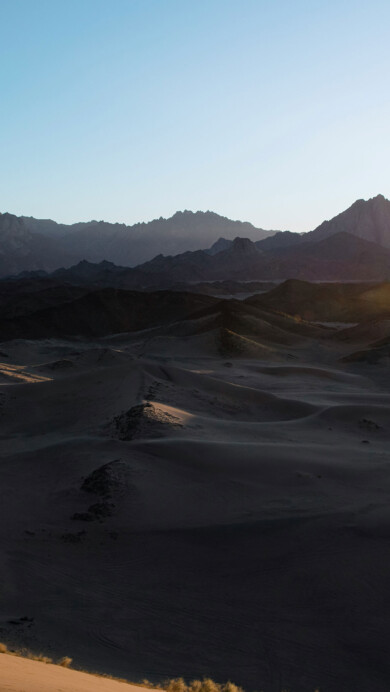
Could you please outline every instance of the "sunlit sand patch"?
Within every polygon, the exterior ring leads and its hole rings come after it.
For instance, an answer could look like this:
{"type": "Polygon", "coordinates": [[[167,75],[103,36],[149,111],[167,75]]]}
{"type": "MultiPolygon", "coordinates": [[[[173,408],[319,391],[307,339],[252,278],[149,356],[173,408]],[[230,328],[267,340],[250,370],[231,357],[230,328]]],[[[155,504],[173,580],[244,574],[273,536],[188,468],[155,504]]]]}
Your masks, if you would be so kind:
{"type": "Polygon", "coordinates": [[[196,373],[194,374],[212,375],[214,374],[214,370],[209,368],[205,369],[206,368],[188,368],[189,372],[196,373]]]}
{"type": "Polygon", "coordinates": [[[36,383],[46,381],[50,381],[52,378],[30,373],[31,372],[26,371],[26,366],[11,365],[3,363],[0,363],[0,378],[4,378],[3,384],[32,383],[36,383]]]}
{"type": "Polygon", "coordinates": [[[109,427],[111,434],[116,437],[124,441],[128,441],[145,437],[157,437],[164,436],[169,433],[184,428],[189,421],[194,418],[193,414],[182,409],[166,404],[153,401],[145,401],[137,405],[115,417],[109,427]]]}
{"type": "Polygon", "coordinates": [[[196,417],[193,414],[180,408],[158,402],[152,402],[153,411],[153,415],[157,418],[165,421],[174,420],[182,425],[186,424],[196,417]]]}

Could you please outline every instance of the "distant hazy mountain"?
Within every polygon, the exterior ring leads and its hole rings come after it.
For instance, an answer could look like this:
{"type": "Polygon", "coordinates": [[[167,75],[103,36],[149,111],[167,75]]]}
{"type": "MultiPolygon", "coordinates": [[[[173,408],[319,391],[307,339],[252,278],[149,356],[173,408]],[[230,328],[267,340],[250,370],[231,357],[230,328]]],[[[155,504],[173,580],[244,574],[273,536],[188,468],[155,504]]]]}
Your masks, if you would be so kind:
{"type": "MultiPolygon", "coordinates": [[[[243,252],[238,243],[233,243],[232,247],[212,257],[203,251],[189,252],[179,256],[166,258],[160,255],[154,260],[136,268],[120,267],[108,262],[94,263],[83,261],[69,268],[57,270],[45,276],[57,282],[80,286],[111,287],[136,290],[153,290],[170,288],[177,285],[190,291],[192,285],[204,282],[232,281],[237,282],[281,281],[292,278],[314,281],[381,281],[390,279],[390,251],[351,235],[341,233],[317,243],[306,243],[298,248],[292,248],[283,252],[261,253],[253,242],[243,252]]],[[[35,272],[31,274],[24,272],[20,278],[42,278],[42,274],[35,272]]]]}
{"type": "Polygon", "coordinates": [[[79,258],[94,262],[106,260],[122,265],[133,266],[151,259],[158,254],[174,255],[187,251],[192,251],[208,247],[222,236],[229,240],[241,235],[258,241],[273,234],[277,231],[267,231],[257,228],[247,222],[233,221],[212,212],[197,212],[185,211],[176,213],[169,219],[160,218],[147,223],[140,223],[130,226],[123,224],[94,221],[86,223],[78,223],[68,226],[48,220],[39,220],[32,218],[22,217],[27,228],[34,233],[39,233],[51,238],[56,238],[64,252],[69,253],[79,258]]]}
{"type": "Polygon", "coordinates": [[[91,277],[84,276],[84,282],[91,281],[100,285],[131,287],[170,286],[176,283],[218,280],[282,280],[290,278],[303,278],[308,280],[383,279],[388,277],[388,257],[385,250],[390,247],[390,202],[381,195],[367,201],[360,200],[330,221],[326,221],[310,233],[301,234],[288,232],[264,231],[246,222],[232,221],[212,212],[178,212],[169,219],[160,219],[131,226],[94,221],[67,226],[53,221],[0,214],[0,277],[26,271],[52,270],[77,264],[81,261],[98,264],[105,262],[124,267],[120,277],[116,268],[106,264],[96,269],[86,265],[79,268],[76,280],[81,281],[80,273],[91,273],[91,277]],[[134,267],[134,272],[126,271],[127,267],[134,267]]]}
{"type": "Polygon", "coordinates": [[[325,221],[313,231],[305,235],[308,240],[319,240],[330,236],[340,232],[345,232],[350,233],[366,240],[374,242],[385,247],[390,247],[390,201],[386,199],[383,195],[380,194],[375,197],[368,200],[360,199],[353,203],[351,207],[339,214],[329,221],[325,221]]]}
{"type": "Polygon", "coordinates": [[[134,271],[140,274],[140,280],[150,285],[171,285],[177,282],[192,282],[214,280],[251,278],[250,274],[258,274],[261,266],[262,253],[252,241],[246,238],[236,238],[233,242],[228,244],[228,248],[211,255],[206,249],[193,252],[188,252],[173,256],[160,255],[148,262],[138,266],[134,271]]]}
{"type": "Polygon", "coordinates": [[[26,226],[22,219],[11,214],[0,214],[0,276],[11,274],[16,274],[23,271],[42,270],[50,271],[60,266],[69,266],[75,261],[75,257],[61,248],[55,240],[38,233],[32,233],[26,226]]]}
{"type": "Polygon", "coordinates": [[[158,256],[152,261],[139,266],[134,271],[135,275],[139,272],[140,284],[168,286],[176,282],[191,282],[229,279],[238,281],[261,280],[285,280],[289,278],[330,281],[357,280],[384,280],[390,278],[390,251],[376,244],[343,232],[320,240],[302,241],[281,247],[262,250],[263,243],[253,243],[250,239],[237,238],[224,250],[212,255],[205,251],[189,252],[173,257],[158,256]]]}
{"type": "Polygon", "coordinates": [[[301,234],[288,231],[281,232],[281,231],[271,236],[256,242],[256,245],[263,251],[270,251],[277,250],[289,247],[293,245],[298,245],[305,241],[307,234],[301,234]]]}
{"type": "Polygon", "coordinates": [[[210,248],[206,250],[208,254],[213,255],[217,254],[220,252],[229,248],[233,241],[225,238],[220,237],[210,248]]]}
{"type": "MultiPolygon", "coordinates": [[[[255,242],[258,247],[261,251],[266,251],[280,249],[293,245],[299,245],[304,239],[306,234],[301,234],[288,231],[279,231],[274,234],[265,238],[255,242]]],[[[208,254],[213,255],[227,249],[232,245],[233,241],[221,237],[207,250],[208,254]]]]}
{"type": "Polygon", "coordinates": [[[295,278],[310,281],[347,281],[386,280],[390,279],[390,250],[384,248],[376,243],[359,238],[349,233],[341,232],[314,242],[304,242],[298,245],[291,246],[281,251],[273,253],[273,259],[268,268],[273,278],[277,277],[282,279],[295,278]]]}
{"type": "Polygon", "coordinates": [[[234,282],[265,281],[283,281],[289,278],[301,279],[309,281],[381,281],[390,279],[390,250],[347,233],[339,233],[319,241],[305,242],[265,251],[261,249],[261,245],[244,238],[237,238],[224,250],[212,255],[202,250],[166,257],[160,254],[152,260],[135,268],[117,266],[105,261],[95,264],[84,261],[70,268],[57,270],[49,276],[53,280],[79,286],[93,286],[148,290],[167,288],[177,285],[190,289],[193,283],[230,280],[234,282]]]}

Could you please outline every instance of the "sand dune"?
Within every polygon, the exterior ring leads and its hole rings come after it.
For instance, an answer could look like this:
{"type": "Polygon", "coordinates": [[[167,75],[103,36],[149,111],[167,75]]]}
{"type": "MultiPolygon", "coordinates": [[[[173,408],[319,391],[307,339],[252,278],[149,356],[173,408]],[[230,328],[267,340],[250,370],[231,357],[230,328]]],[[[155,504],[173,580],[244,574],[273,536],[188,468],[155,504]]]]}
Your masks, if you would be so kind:
{"type": "Polygon", "coordinates": [[[284,312],[290,315],[296,315],[303,319],[313,321],[336,322],[359,322],[381,317],[389,318],[389,307],[390,283],[369,283],[347,282],[313,283],[294,279],[290,279],[267,293],[249,298],[246,302],[261,309],[271,309],[284,312]]]}
{"type": "Polygon", "coordinates": [[[362,343],[369,344],[375,341],[390,335],[390,320],[386,319],[381,320],[375,320],[363,323],[359,323],[358,325],[341,330],[334,334],[334,338],[340,341],[354,343],[362,343]]]}
{"type": "Polygon", "coordinates": [[[46,664],[20,657],[5,654],[0,656],[0,688],[1,692],[103,692],[139,692],[141,688],[133,685],[89,675],[82,672],[67,669],[56,665],[46,664]]]}
{"type": "Polygon", "coordinates": [[[389,481],[390,394],[387,368],[339,361],[351,351],[351,344],[320,337],[315,329],[282,345],[269,339],[266,346],[276,349],[277,361],[245,354],[221,358],[210,323],[201,316],[190,324],[90,340],[7,341],[0,348],[5,353],[1,394],[0,480],[3,491],[0,522],[0,577],[4,589],[0,607],[1,639],[57,658],[65,653],[86,670],[97,670],[128,679],[160,681],[168,677],[231,679],[248,690],[311,692],[318,687],[333,692],[363,689],[387,692],[390,672],[385,643],[390,636],[387,594],[390,569],[386,546],[390,536],[389,481]]]}

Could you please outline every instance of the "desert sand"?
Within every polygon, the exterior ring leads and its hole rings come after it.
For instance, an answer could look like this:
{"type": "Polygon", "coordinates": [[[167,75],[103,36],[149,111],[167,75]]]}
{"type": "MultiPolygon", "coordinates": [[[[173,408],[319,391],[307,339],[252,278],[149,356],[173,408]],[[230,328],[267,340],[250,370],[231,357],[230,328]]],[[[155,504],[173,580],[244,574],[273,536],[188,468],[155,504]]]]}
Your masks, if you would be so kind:
{"type": "Polygon", "coordinates": [[[101,678],[50,664],[46,664],[20,657],[5,654],[0,656],[0,692],[134,692],[140,692],[142,688],[113,680],[101,678]]]}
{"type": "MultiPolygon", "coordinates": [[[[389,691],[390,478],[390,379],[387,363],[348,362],[341,360],[361,347],[361,342],[334,338],[335,329],[293,325],[290,332],[275,318],[275,324],[256,323],[259,337],[228,332],[231,356],[221,356],[215,335],[204,322],[109,337],[98,340],[15,340],[2,343],[0,479],[2,494],[0,525],[1,575],[0,640],[54,657],[70,656],[80,667],[138,681],[147,678],[155,682],[171,677],[229,679],[249,690],[311,692],[317,688],[328,692],[389,691]]],[[[56,675],[71,673],[27,662],[56,675]]],[[[111,683],[94,679],[94,690],[111,683]]]]}

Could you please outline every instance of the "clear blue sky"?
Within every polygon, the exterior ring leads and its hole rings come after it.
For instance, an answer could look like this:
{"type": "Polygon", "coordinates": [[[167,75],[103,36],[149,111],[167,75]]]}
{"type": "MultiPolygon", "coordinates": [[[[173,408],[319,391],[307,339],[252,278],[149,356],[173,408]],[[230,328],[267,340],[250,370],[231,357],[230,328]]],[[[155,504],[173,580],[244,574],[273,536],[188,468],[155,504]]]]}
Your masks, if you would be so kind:
{"type": "Polygon", "coordinates": [[[69,222],[96,219],[130,223],[173,214],[176,209],[212,210],[235,219],[249,220],[262,227],[305,231],[349,206],[356,198],[368,198],[380,193],[390,197],[390,39],[390,0],[85,0],[0,0],[0,210],[69,222]]]}

